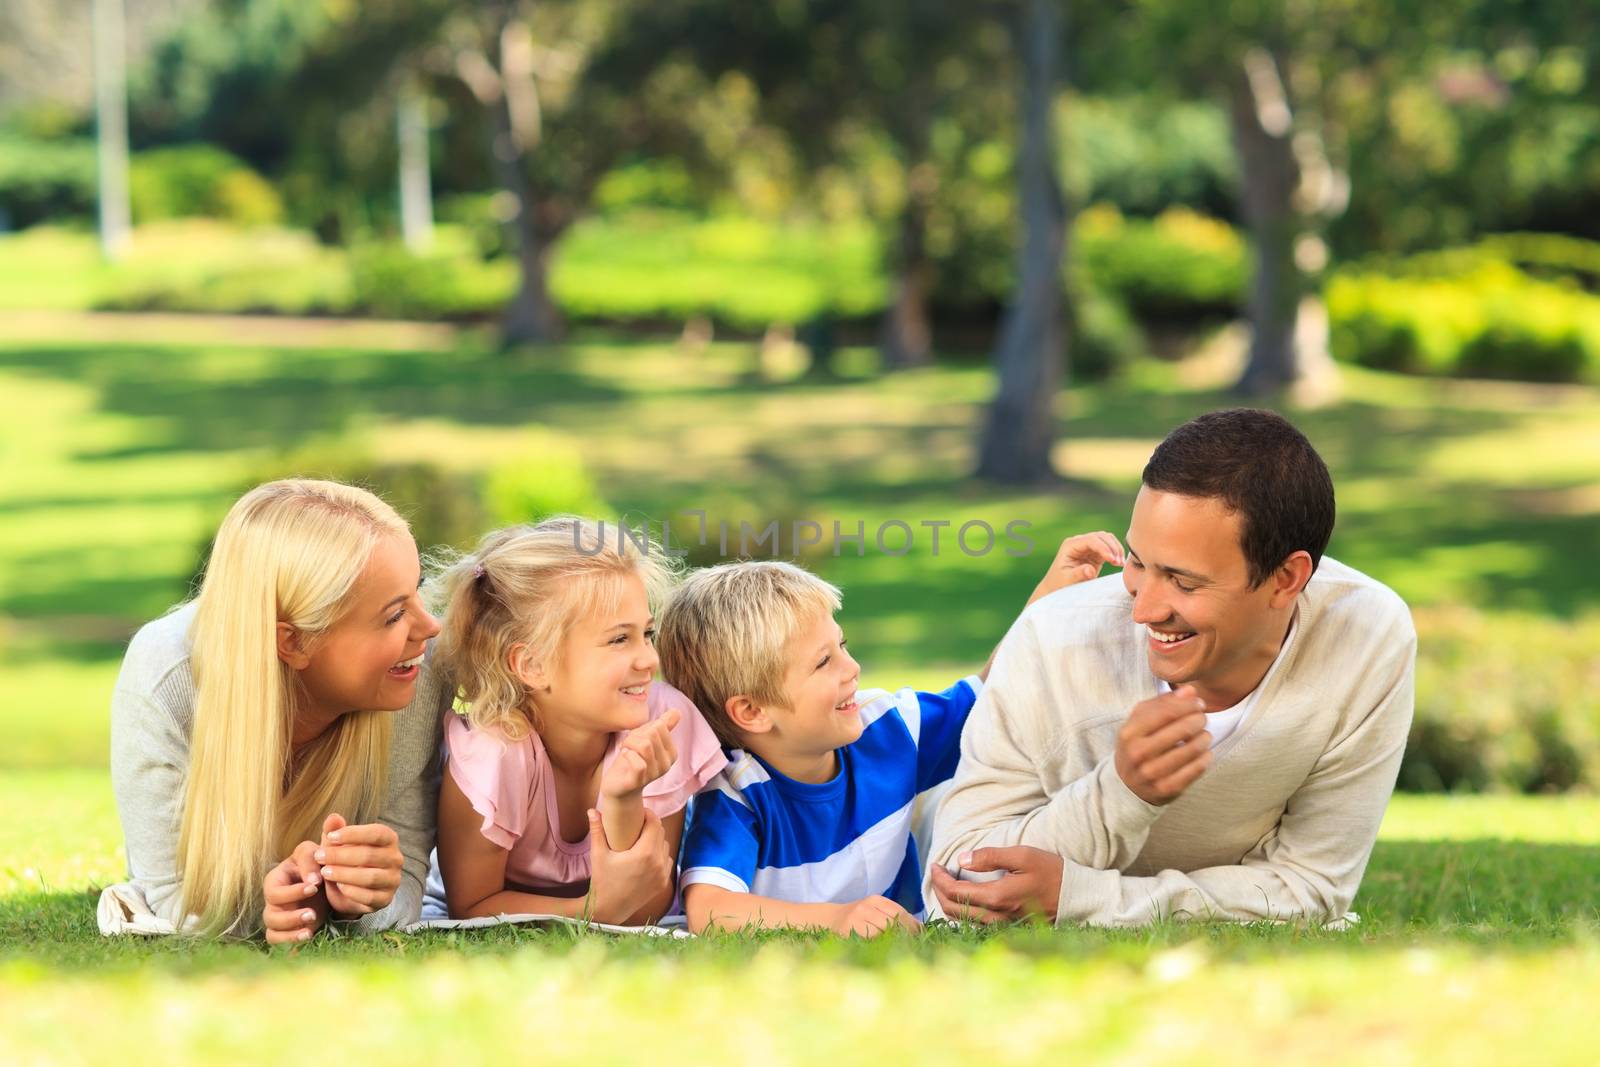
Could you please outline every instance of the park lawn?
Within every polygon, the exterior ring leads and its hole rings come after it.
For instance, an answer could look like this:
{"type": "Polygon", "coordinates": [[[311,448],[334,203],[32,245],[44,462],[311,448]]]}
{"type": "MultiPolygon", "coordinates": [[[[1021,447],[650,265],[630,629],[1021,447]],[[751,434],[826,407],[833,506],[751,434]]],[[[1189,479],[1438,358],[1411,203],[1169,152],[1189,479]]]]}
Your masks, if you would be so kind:
{"type": "Polygon", "coordinates": [[[979,1056],[1026,1063],[1089,1055],[1097,1062],[1240,1062],[1412,1063],[1593,1062],[1581,1021],[1600,975],[1600,797],[1396,797],[1356,905],[1363,922],[1339,934],[1298,928],[1164,925],[1141,931],[1017,928],[990,935],[948,928],[866,944],[810,935],[734,935],[679,942],[515,930],[324,940],[297,951],[97,937],[90,886],[121,876],[115,817],[103,771],[8,772],[0,781],[0,850],[10,867],[0,874],[0,998],[9,1021],[0,1031],[0,1062],[261,1063],[282,1061],[285,1018],[303,1020],[309,1042],[355,1040],[375,1063],[437,1063],[445,1057],[499,1058],[516,1049],[550,1063],[630,1063],[647,1047],[653,1062],[717,1062],[757,1055],[765,1062],[966,1063],[979,1056]],[[28,797],[50,797],[48,823],[26,817],[28,797]]]}
{"type": "MultiPolygon", "coordinates": [[[[1056,460],[1070,481],[1048,492],[977,487],[964,478],[992,374],[977,360],[876,380],[867,353],[847,352],[842,379],[794,378],[738,343],[697,350],[588,333],[561,347],[498,354],[479,333],[385,325],[60,318],[0,321],[0,392],[9,402],[0,444],[0,705],[9,728],[0,777],[0,1062],[275,1062],[304,1052],[286,1029],[293,1018],[317,1046],[390,1063],[517,1057],[557,1063],[723,1060],[958,1063],[1092,1056],[1098,1061],[1414,1063],[1593,1062],[1582,1024],[1600,980],[1600,802],[1592,797],[1397,797],[1356,905],[1364,920],[1354,931],[1170,926],[1135,932],[1017,929],[989,937],[949,930],[870,944],[788,935],[674,943],[515,932],[323,941],[297,952],[95,938],[90,887],[122,876],[118,830],[106,777],[106,703],[130,630],[183,595],[203,541],[251,472],[307,441],[473,471],[570,447],[614,508],[661,518],[696,506],[730,522],[805,519],[868,529],[867,554],[814,552],[805,559],[845,588],[844,622],[874,684],[939,684],[981,662],[1044,567],[1044,547],[1085,528],[1122,530],[1142,462],[1166,428],[1228,400],[1196,367],[1142,364],[1115,386],[1073,387],[1060,401],[1070,420],[1056,460]],[[1033,557],[951,552],[950,532],[969,521],[1032,523],[1033,557]],[[872,532],[889,519],[950,521],[939,555],[923,541],[904,559],[874,550],[872,532]]],[[[1426,655],[1429,612],[1473,612],[1465,623],[1537,648],[1542,628],[1594,632],[1600,573],[1579,564],[1600,540],[1600,390],[1427,382],[1346,370],[1346,399],[1296,416],[1337,472],[1341,515],[1332,553],[1390,583],[1420,609],[1426,655]]]]}
{"type": "MultiPolygon", "coordinates": [[[[1166,428],[1230,399],[1189,366],[1142,363],[1116,384],[1073,387],[1060,400],[1068,419],[1056,462],[1069,481],[1048,491],[982,487],[966,478],[993,375],[982,362],[954,359],[924,371],[874,378],[870,353],[846,351],[842,378],[813,378],[762,363],[752,345],[720,342],[703,349],[588,333],[565,345],[500,354],[482,333],[417,326],[254,320],[22,318],[0,330],[0,392],[9,402],[0,440],[0,669],[6,713],[24,721],[0,756],[1,767],[105,766],[107,697],[126,636],[185,595],[204,541],[251,474],[306,443],[472,472],[523,461],[535,472],[555,452],[575,454],[615,513],[663,519],[697,507],[729,526],[731,552],[745,520],[756,530],[777,519],[787,544],[794,521],[816,521],[827,539],[804,559],[845,589],[844,623],[874,685],[939,685],[979,664],[1014,616],[1059,537],[1098,527],[1122,532],[1143,461],[1166,428]],[[987,555],[958,550],[954,535],[966,522],[986,522],[998,535],[987,555]],[[1013,558],[1005,528],[1020,521],[1034,553],[1013,558]],[[890,521],[905,522],[916,539],[908,556],[893,555],[905,536],[890,521]],[[947,522],[935,554],[929,522],[947,522]],[[865,546],[843,540],[861,527],[865,546]]],[[[1345,400],[1295,416],[1337,472],[1341,514],[1331,553],[1393,586],[1425,615],[1435,605],[1472,605],[1486,631],[1551,618],[1594,632],[1600,571],[1580,565],[1600,540],[1600,389],[1427,381],[1345,369],[1345,400]]],[[[967,547],[983,549],[977,527],[967,547]]]]}

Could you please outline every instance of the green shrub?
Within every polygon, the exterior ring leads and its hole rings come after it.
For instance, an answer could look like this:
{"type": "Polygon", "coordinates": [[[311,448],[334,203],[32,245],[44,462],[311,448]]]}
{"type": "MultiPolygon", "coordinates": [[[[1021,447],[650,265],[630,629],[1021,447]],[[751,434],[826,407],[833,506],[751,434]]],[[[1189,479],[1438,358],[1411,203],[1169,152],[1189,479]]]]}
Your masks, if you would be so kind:
{"type": "Polygon", "coordinates": [[[265,179],[229,153],[212,145],[192,144],[137,153],[130,163],[129,185],[133,216],[136,222],[187,217],[207,217],[247,226],[272,225],[283,218],[283,205],[276,191],[265,179]]]}
{"type": "Polygon", "coordinates": [[[85,218],[93,216],[97,199],[96,151],[93,141],[85,138],[47,139],[5,133],[0,136],[0,230],[26,228],[46,221],[85,218]]]}
{"type": "Polygon", "coordinates": [[[435,229],[434,249],[420,255],[412,252],[399,242],[370,242],[350,250],[348,261],[353,306],[362,312],[388,318],[447,319],[489,315],[501,309],[514,293],[516,264],[509,259],[485,264],[471,249],[468,234],[440,227],[435,229]]]}
{"type": "Polygon", "coordinates": [[[612,521],[620,519],[603,499],[586,468],[576,444],[554,435],[547,435],[547,439],[540,442],[537,452],[500,462],[486,474],[483,483],[485,510],[493,527],[532,522],[557,514],[575,514],[612,521]]]}
{"type": "Polygon", "coordinates": [[[1374,270],[1344,272],[1331,278],[1325,289],[1332,351],[1338,359],[1376,368],[1426,374],[1478,376],[1540,381],[1576,381],[1600,374],[1600,299],[1566,283],[1535,279],[1507,263],[1489,259],[1481,249],[1464,249],[1418,256],[1374,270]]]}
{"type": "Polygon", "coordinates": [[[1077,382],[1107,379],[1147,352],[1144,333],[1119,299],[1093,286],[1081,283],[1076,289],[1076,297],[1071,303],[1071,325],[1068,352],[1072,380],[1077,382]]]}
{"type": "Polygon", "coordinates": [[[1484,791],[1555,792],[1577,787],[1600,789],[1600,659],[1593,651],[1600,639],[1600,615],[1572,622],[1517,614],[1486,615],[1472,608],[1452,607],[1417,612],[1419,646],[1414,724],[1399,775],[1399,788],[1416,791],[1484,791]]]}
{"type": "Polygon", "coordinates": [[[1236,315],[1243,306],[1248,278],[1248,255],[1243,239],[1229,225],[1181,208],[1170,209],[1153,220],[1125,219],[1110,205],[1097,205],[1080,213],[1075,235],[1083,271],[1092,285],[1120,298],[1139,321],[1171,321],[1190,322],[1236,315]]]}
{"type": "Polygon", "coordinates": [[[240,230],[227,224],[205,219],[183,219],[141,226],[136,232],[126,259],[112,272],[93,301],[95,308],[118,310],[156,310],[222,313],[341,314],[354,311],[345,252],[320,246],[305,232],[275,229],[240,230]]]}

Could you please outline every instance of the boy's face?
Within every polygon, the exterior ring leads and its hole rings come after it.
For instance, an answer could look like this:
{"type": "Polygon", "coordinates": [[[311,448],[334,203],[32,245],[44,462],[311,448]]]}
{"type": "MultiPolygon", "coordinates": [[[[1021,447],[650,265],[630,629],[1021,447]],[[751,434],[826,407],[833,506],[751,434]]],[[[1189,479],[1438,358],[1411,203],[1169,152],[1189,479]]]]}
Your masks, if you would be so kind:
{"type": "Polygon", "coordinates": [[[798,632],[789,645],[783,685],[786,706],[770,706],[766,709],[774,727],[767,736],[767,746],[777,746],[790,756],[820,756],[860,739],[863,729],[856,693],[861,669],[846,649],[843,632],[831,616],[824,613],[798,632]]]}

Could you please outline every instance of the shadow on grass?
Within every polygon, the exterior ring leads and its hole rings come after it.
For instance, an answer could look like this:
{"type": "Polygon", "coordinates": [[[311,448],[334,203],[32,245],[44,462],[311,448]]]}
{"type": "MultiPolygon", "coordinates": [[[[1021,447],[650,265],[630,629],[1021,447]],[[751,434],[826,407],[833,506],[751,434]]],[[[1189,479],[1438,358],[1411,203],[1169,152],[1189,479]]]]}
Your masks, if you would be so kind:
{"type": "Polygon", "coordinates": [[[867,943],[796,931],[723,934],[687,941],[512,927],[470,931],[321,938],[302,948],[269,950],[258,944],[193,943],[171,938],[99,938],[94,917],[96,894],[87,892],[31,893],[0,897],[0,960],[24,958],[63,972],[143,969],[259,972],[312,962],[422,959],[443,953],[496,954],[529,950],[559,955],[597,939],[606,943],[608,959],[691,956],[741,967],[765,944],[790,944],[816,960],[870,968],[902,961],[968,953],[994,941],[1026,956],[1120,960],[1138,968],[1161,950],[1198,940],[1223,959],[1256,960],[1304,952],[1337,952],[1418,944],[1462,944],[1488,950],[1537,951],[1590,937],[1600,918],[1600,846],[1528,843],[1489,839],[1445,842],[1380,842],[1355,905],[1363,921],[1351,931],[1332,932],[1293,926],[1162,923],[1129,931],[1028,926],[983,930],[936,925],[917,937],[896,936],[867,943]]]}

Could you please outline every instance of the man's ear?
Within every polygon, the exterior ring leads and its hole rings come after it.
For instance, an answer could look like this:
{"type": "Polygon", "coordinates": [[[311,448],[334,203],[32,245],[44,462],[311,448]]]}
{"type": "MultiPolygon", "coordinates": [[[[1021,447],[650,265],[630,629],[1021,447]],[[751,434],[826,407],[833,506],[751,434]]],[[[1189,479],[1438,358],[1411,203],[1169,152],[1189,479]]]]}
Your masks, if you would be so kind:
{"type": "Polygon", "coordinates": [[[725,703],[725,711],[736,728],[743,733],[756,734],[769,732],[774,728],[772,720],[763,707],[744,695],[737,695],[729,698],[725,703]]]}
{"type": "Polygon", "coordinates": [[[1271,602],[1272,607],[1279,609],[1286,607],[1299,595],[1311,578],[1314,571],[1314,564],[1308,552],[1300,550],[1291,554],[1277,569],[1270,580],[1273,588],[1271,602]]]}
{"type": "Polygon", "coordinates": [[[526,645],[517,644],[512,646],[507,655],[508,666],[515,676],[532,690],[541,691],[551,688],[548,675],[542,662],[534,659],[526,645]]]}
{"type": "Polygon", "coordinates": [[[304,670],[309,664],[310,656],[304,647],[302,635],[292,624],[280,620],[276,625],[276,649],[279,660],[294,670],[304,670]]]}

